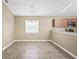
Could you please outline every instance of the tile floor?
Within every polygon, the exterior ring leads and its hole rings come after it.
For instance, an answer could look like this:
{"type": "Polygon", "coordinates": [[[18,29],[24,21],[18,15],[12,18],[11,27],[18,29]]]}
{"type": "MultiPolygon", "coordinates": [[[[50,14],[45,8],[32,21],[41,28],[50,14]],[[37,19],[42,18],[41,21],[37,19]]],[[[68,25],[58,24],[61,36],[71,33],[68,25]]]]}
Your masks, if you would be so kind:
{"type": "Polygon", "coordinates": [[[2,55],[2,59],[75,59],[73,58],[63,51],[53,44],[54,43],[48,42],[43,42],[41,41],[37,42],[39,41],[35,42],[34,41],[30,42],[29,41],[27,42],[16,42],[14,43],[5,50],[3,51],[2,55]]]}

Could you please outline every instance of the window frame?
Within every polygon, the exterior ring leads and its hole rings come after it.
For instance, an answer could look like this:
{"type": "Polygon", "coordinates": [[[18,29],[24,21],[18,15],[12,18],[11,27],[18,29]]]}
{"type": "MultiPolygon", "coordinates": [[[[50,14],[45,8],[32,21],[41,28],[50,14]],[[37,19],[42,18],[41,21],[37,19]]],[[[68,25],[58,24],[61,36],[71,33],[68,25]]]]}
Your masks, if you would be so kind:
{"type": "Polygon", "coordinates": [[[40,28],[39,24],[40,25],[39,20],[25,20],[25,22],[24,26],[25,24],[24,28],[24,32],[27,34],[38,34],[39,32],[39,28],[40,28]],[[37,32],[27,32],[26,29],[26,21],[29,21],[27,22],[32,21],[38,21],[38,30],[37,32]]]}

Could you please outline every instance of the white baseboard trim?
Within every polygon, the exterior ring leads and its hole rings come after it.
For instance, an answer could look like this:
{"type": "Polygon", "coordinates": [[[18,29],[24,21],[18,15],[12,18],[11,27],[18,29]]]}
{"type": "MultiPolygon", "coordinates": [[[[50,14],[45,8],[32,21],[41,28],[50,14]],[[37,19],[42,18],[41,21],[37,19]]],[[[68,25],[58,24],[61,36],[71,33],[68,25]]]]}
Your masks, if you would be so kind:
{"type": "Polygon", "coordinates": [[[16,40],[12,41],[12,42],[2,49],[2,51],[3,51],[15,42],[20,41],[50,41],[60,48],[64,51],[68,53],[70,55],[76,59],[78,57],[76,56],[64,48],[55,42],[51,40],[16,40]]]}
{"type": "Polygon", "coordinates": [[[2,50],[3,51],[15,42],[16,41],[12,41],[12,42],[5,46],[2,50]]]}
{"type": "Polygon", "coordinates": [[[20,41],[52,41],[50,40],[15,40],[13,41],[9,44],[5,46],[2,50],[3,51],[15,42],[20,41]]]}
{"type": "Polygon", "coordinates": [[[76,57],[75,55],[64,48],[57,43],[51,40],[52,44],[53,43],[61,49],[70,55],[74,58],[77,59],[77,55],[76,57]]]}
{"type": "Polygon", "coordinates": [[[50,40],[13,40],[16,41],[52,41],[50,40]]]}

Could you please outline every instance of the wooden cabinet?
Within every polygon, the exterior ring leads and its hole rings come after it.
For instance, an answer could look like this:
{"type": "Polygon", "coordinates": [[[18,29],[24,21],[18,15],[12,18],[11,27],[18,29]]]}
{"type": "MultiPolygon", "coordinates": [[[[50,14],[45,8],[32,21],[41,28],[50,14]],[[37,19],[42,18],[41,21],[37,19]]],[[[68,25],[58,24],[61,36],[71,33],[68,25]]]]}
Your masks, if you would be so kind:
{"type": "Polygon", "coordinates": [[[67,20],[55,20],[55,27],[63,28],[61,27],[67,27],[67,20]]]}
{"type": "Polygon", "coordinates": [[[69,20],[70,22],[74,22],[77,23],[77,20],[75,19],[53,19],[52,24],[53,22],[53,27],[60,28],[66,28],[68,25],[69,20]]]}

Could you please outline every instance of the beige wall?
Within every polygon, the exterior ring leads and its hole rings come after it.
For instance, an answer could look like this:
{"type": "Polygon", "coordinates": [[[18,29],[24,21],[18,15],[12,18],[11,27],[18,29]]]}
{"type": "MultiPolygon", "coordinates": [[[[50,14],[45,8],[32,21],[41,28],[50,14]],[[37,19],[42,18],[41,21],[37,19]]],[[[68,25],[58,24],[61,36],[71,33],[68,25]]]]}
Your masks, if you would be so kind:
{"type": "Polygon", "coordinates": [[[49,31],[50,31],[52,25],[51,24],[52,18],[54,17],[29,17],[21,16],[17,16],[16,15],[15,20],[16,24],[15,22],[16,28],[16,32],[15,30],[16,34],[15,32],[16,40],[47,40],[49,35],[49,31]],[[25,26],[24,28],[25,24],[25,20],[33,20],[31,19],[36,20],[38,20],[40,24],[39,27],[40,25],[39,33],[37,34],[29,34],[25,33],[25,26]]]}
{"type": "MultiPolygon", "coordinates": [[[[63,19],[61,18],[66,19],[67,18],[68,20],[68,17],[50,17],[48,16],[44,17],[46,16],[40,17],[42,16],[38,17],[32,17],[20,16],[16,16],[15,19],[15,26],[14,23],[14,17],[11,12],[5,5],[4,2],[2,6],[3,11],[2,14],[3,12],[2,17],[3,15],[3,21],[2,19],[3,23],[2,26],[3,26],[2,30],[3,28],[2,34],[3,38],[2,36],[3,40],[2,38],[2,44],[3,48],[7,45],[14,40],[14,32],[15,34],[15,40],[46,40],[51,36],[52,36],[52,40],[56,42],[66,49],[70,51],[72,53],[76,55],[76,51],[77,45],[76,46],[77,41],[76,36],[69,35],[53,32],[52,35],[49,33],[52,28],[52,19],[63,19]],[[40,24],[40,26],[39,33],[37,34],[29,34],[25,33],[25,20],[33,20],[31,19],[35,20],[39,20],[40,24]],[[15,32],[14,29],[14,25],[15,27],[15,32]]],[[[71,16],[70,18],[72,18],[71,16]]]]}
{"type": "Polygon", "coordinates": [[[45,16],[35,16],[37,17],[33,16],[35,17],[31,16],[33,17],[25,16],[16,16],[15,19],[15,39],[18,40],[47,40],[50,36],[49,32],[52,28],[52,19],[56,19],[56,20],[60,19],[64,19],[77,18],[72,16],[73,17],[60,17],[59,15],[59,17],[45,16]],[[41,31],[37,34],[29,34],[25,33],[25,20],[33,20],[31,19],[35,20],[39,20],[40,24],[40,28],[39,31],[41,31]]]}
{"type": "Polygon", "coordinates": [[[3,48],[11,42],[13,41],[14,37],[14,17],[11,12],[5,5],[6,4],[2,3],[2,48],[3,48]]]}
{"type": "Polygon", "coordinates": [[[75,55],[77,55],[77,35],[68,34],[66,33],[56,32],[52,32],[52,36],[51,34],[52,38],[52,41],[56,42],[58,44],[70,52],[75,55]]]}

